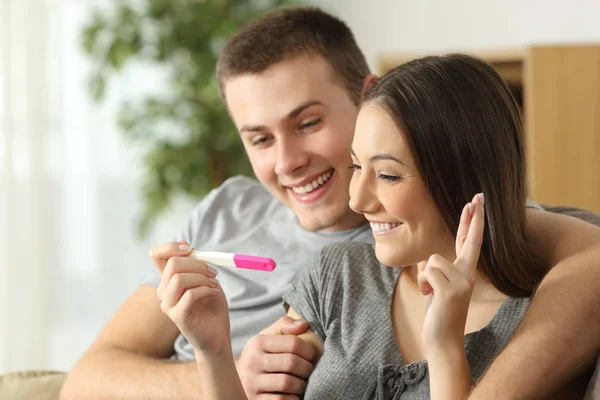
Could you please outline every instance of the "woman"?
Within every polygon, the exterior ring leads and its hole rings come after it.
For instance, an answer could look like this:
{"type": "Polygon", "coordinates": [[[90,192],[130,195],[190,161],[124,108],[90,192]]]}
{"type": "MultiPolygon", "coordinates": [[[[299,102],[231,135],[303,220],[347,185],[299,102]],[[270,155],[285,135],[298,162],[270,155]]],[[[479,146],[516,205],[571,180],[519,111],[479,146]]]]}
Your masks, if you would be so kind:
{"type": "MultiPolygon", "coordinates": [[[[525,313],[533,289],[542,279],[544,271],[524,237],[526,189],[524,152],[519,111],[510,91],[494,70],[482,61],[463,55],[423,58],[397,67],[379,80],[366,95],[357,122],[352,151],[354,173],[350,187],[351,208],[371,221],[376,247],[360,244],[341,244],[325,248],[284,297],[290,307],[289,315],[306,319],[313,329],[304,337],[316,347],[321,357],[309,381],[304,399],[341,398],[403,398],[464,399],[492,359],[507,343],[525,313]]],[[[165,310],[196,349],[198,365],[204,377],[204,398],[245,398],[231,355],[226,299],[206,272],[206,285],[187,290],[175,306],[165,310]]]]}

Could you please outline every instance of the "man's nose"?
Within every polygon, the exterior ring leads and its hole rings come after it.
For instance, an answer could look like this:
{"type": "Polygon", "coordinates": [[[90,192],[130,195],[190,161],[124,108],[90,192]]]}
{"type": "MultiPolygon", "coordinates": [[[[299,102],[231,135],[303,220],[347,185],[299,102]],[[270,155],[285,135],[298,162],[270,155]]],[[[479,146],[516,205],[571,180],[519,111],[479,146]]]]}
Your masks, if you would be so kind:
{"type": "Polygon", "coordinates": [[[275,173],[279,175],[286,175],[291,174],[297,170],[306,166],[309,164],[310,158],[302,142],[298,140],[285,139],[283,140],[279,140],[277,144],[277,160],[275,168],[275,173]]]}

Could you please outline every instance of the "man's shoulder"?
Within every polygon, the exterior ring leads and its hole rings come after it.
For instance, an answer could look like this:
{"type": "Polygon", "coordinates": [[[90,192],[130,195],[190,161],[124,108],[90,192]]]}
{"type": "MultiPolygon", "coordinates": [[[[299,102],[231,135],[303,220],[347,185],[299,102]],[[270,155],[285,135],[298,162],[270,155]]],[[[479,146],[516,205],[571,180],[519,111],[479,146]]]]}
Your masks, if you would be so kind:
{"type": "Polygon", "coordinates": [[[270,207],[277,207],[280,203],[257,181],[244,176],[236,176],[228,179],[218,187],[214,189],[201,201],[197,205],[194,210],[193,214],[203,214],[207,212],[218,213],[226,213],[235,217],[242,215],[260,211],[270,207]]]}
{"type": "Polygon", "coordinates": [[[258,182],[247,177],[237,176],[228,179],[218,187],[214,189],[202,200],[195,206],[188,219],[184,229],[183,237],[194,242],[215,245],[209,241],[220,242],[224,240],[232,240],[241,232],[245,233],[273,218],[285,218],[289,213],[287,208],[275,198],[258,182]]]}
{"type": "Polygon", "coordinates": [[[252,198],[260,200],[270,200],[275,198],[267,191],[263,185],[254,179],[244,176],[235,176],[230,178],[229,178],[218,187],[211,192],[211,195],[214,191],[214,195],[223,199],[227,198],[233,200],[242,198],[247,199],[252,198]]]}

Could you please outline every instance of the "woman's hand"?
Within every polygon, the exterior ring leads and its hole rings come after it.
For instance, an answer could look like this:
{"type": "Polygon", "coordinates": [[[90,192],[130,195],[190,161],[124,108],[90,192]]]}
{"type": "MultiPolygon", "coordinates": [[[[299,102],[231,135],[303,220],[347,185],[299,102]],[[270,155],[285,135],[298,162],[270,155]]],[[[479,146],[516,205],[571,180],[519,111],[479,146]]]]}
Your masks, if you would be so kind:
{"type": "Polygon", "coordinates": [[[456,238],[456,250],[457,258],[452,262],[439,255],[432,255],[427,262],[423,262],[418,265],[419,271],[418,278],[420,291],[424,295],[429,296],[427,309],[422,334],[422,341],[425,353],[429,355],[433,355],[446,351],[460,349],[464,352],[464,331],[483,238],[484,224],[484,201],[483,194],[474,195],[473,201],[463,208],[456,238]]]}
{"type": "Polygon", "coordinates": [[[150,251],[150,255],[161,275],[161,281],[156,293],[161,301],[161,309],[171,319],[194,348],[197,354],[207,356],[217,355],[223,352],[231,352],[230,326],[228,304],[216,276],[218,272],[199,260],[188,257],[193,249],[184,241],[176,243],[170,242],[156,246],[150,251]]]}
{"type": "Polygon", "coordinates": [[[419,287],[422,294],[429,296],[427,309],[422,334],[422,340],[429,368],[430,394],[432,400],[466,399],[471,391],[473,380],[464,347],[464,331],[483,238],[484,224],[484,199],[482,194],[478,194],[463,209],[456,238],[456,260],[451,262],[438,255],[433,255],[427,262],[419,264],[419,287]]]}

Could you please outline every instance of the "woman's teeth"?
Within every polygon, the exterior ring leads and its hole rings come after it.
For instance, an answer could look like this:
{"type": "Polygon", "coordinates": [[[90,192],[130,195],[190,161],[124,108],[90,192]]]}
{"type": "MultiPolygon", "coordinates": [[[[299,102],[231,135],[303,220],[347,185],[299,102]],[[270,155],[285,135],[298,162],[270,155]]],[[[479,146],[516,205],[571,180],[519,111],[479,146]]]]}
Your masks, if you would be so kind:
{"type": "Polygon", "coordinates": [[[403,224],[399,223],[383,223],[371,222],[370,225],[373,231],[378,233],[382,233],[393,229],[403,224]]]}

